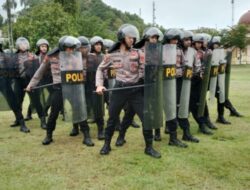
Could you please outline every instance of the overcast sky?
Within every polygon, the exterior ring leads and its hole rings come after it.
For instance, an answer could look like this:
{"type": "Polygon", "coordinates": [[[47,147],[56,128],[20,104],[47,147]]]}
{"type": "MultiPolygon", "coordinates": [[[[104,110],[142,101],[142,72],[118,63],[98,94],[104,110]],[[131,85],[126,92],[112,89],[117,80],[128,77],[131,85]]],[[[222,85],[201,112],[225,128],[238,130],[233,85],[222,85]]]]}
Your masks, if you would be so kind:
{"type": "MultiPolygon", "coordinates": [[[[208,27],[221,29],[226,27],[231,26],[232,20],[232,11],[231,0],[155,0],[156,10],[156,23],[166,28],[173,28],[196,29],[199,27],[208,27]]],[[[152,23],[152,4],[153,0],[103,0],[105,3],[122,11],[126,11],[131,13],[135,13],[139,15],[139,11],[141,8],[141,16],[145,21],[147,23],[152,23]]],[[[235,0],[235,23],[236,25],[241,15],[249,10],[250,10],[250,0],[235,0]]],[[[1,6],[0,9],[0,14],[6,15],[1,6]]],[[[2,5],[5,0],[0,0],[0,5],[2,5]]]]}
{"type": "MultiPolygon", "coordinates": [[[[221,29],[226,27],[231,26],[232,20],[232,11],[231,0],[155,0],[156,12],[156,23],[165,27],[166,28],[173,28],[196,29],[201,26],[221,29]]],[[[141,8],[141,16],[145,21],[147,23],[152,23],[152,4],[153,0],[102,0],[107,4],[120,10],[138,14],[139,16],[139,11],[141,8]]],[[[250,0],[234,0],[235,4],[235,23],[236,25],[241,15],[249,10],[250,10],[250,0]]]]}

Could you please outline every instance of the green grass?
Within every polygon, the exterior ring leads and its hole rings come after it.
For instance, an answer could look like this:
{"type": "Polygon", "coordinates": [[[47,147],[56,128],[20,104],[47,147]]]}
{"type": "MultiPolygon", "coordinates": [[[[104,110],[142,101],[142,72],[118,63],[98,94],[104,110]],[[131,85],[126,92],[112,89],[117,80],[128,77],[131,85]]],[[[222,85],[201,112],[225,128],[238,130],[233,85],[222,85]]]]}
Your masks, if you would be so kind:
{"type": "MultiPolygon", "coordinates": [[[[197,125],[191,118],[192,130],[193,134],[199,138],[201,142],[198,144],[190,144],[188,149],[180,149],[167,146],[168,136],[164,134],[161,142],[155,143],[156,149],[161,151],[163,157],[159,160],[151,158],[143,154],[144,144],[140,129],[130,128],[127,135],[127,142],[125,146],[117,149],[114,145],[117,134],[113,137],[112,146],[113,150],[109,156],[100,156],[99,151],[103,143],[96,139],[96,125],[91,125],[91,134],[95,143],[95,147],[91,148],[82,145],[82,136],[75,137],[69,137],[68,135],[72,125],[62,122],[60,117],[54,137],[55,142],[48,146],[42,146],[41,142],[45,135],[45,131],[39,128],[38,118],[26,123],[31,129],[31,134],[26,134],[20,133],[18,128],[13,129],[8,126],[13,120],[13,114],[10,112],[0,112],[0,189],[3,190],[57,190],[72,189],[76,190],[83,189],[148,189],[152,190],[157,189],[206,189],[245,190],[250,189],[250,115],[249,107],[250,105],[250,65],[233,66],[231,86],[231,101],[245,117],[241,119],[230,117],[227,110],[225,114],[226,118],[232,122],[231,126],[216,125],[220,128],[214,135],[209,137],[197,133],[197,125]]],[[[216,105],[213,105],[210,109],[212,121],[216,120],[216,105]]],[[[181,131],[179,131],[179,136],[181,139],[181,131]]]]}

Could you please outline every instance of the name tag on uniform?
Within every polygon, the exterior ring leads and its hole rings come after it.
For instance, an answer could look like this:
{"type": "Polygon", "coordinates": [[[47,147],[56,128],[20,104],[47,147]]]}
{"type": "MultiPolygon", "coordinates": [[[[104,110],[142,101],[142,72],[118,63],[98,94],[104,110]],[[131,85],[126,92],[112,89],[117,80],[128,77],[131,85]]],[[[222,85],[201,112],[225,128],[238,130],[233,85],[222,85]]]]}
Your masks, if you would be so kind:
{"type": "Polygon", "coordinates": [[[190,80],[191,79],[193,74],[193,70],[192,67],[186,66],[183,74],[183,79],[188,80],[190,80]]]}
{"type": "Polygon", "coordinates": [[[176,77],[176,66],[174,65],[163,65],[163,78],[164,80],[173,79],[176,77]]]}
{"type": "Polygon", "coordinates": [[[218,74],[219,67],[217,66],[212,66],[211,69],[210,76],[212,77],[216,77],[218,74]]]}
{"type": "Polygon", "coordinates": [[[83,71],[79,70],[81,71],[63,71],[62,74],[62,83],[67,84],[76,84],[83,83],[85,80],[83,73],[83,71]]]}
{"type": "Polygon", "coordinates": [[[219,74],[224,74],[225,72],[225,66],[227,65],[223,64],[220,64],[219,69],[219,74]]]}
{"type": "Polygon", "coordinates": [[[116,78],[116,71],[113,67],[109,67],[108,70],[108,79],[112,79],[116,78]]]}

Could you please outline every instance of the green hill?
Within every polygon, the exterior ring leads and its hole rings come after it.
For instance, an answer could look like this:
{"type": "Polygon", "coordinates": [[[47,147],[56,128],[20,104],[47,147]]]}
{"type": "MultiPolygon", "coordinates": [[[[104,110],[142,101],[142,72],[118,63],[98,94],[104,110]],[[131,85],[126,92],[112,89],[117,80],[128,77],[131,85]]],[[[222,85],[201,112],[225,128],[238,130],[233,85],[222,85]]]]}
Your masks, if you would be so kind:
{"type": "MultiPolygon", "coordinates": [[[[123,23],[130,23],[136,25],[141,33],[146,26],[143,20],[138,15],[120,11],[107,5],[100,0],[74,0],[70,1],[60,0],[56,0],[52,1],[46,0],[39,1],[35,0],[30,0],[25,2],[25,8],[19,12],[16,21],[13,25],[14,40],[20,36],[24,36],[28,38],[33,46],[33,48],[38,39],[43,38],[48,39],[52,46],[56,45],[59,38],[64,35],[72,35],[76,36],[83,35],[90,37],[98,34],[104,38],[116,39],[116,31],[123,23]]],[[[6,25],[4,31],[8,31],[6,25]]]]}

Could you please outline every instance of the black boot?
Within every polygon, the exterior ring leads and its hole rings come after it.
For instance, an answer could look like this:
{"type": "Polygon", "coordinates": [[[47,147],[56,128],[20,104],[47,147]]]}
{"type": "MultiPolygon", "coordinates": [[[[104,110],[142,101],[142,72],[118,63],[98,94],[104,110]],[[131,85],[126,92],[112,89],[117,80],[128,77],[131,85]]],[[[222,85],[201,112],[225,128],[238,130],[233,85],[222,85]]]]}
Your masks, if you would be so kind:
{"type": "Polygon", "coordinates": [[[216,130],[218,129],[211,121],[208,117],[207,120],[206,124],[209,129],[216,130]]]}
{"type": "Polygon", "coordinates": [[[225,105],[226,108],[230,110],[230,116],[240,117],[244,117],[235,109],[230,101],[231,100],[226,100],[224,105],[225,105]]]}
{"type": "Polygon", "coordinates": [[[155,133],[154,140],[157,141],[161,141],[162,140],[161,137],[160,127],[159,129],[155,129],[155,133]]]}
{"type": "Polygon", "coordinates": [[[144,136],[146,145],[144,152],[145,154],[150,156],[154,158],[161,158],[161,154],[153,148],[152,143],[153,143],[153,139],[152,138],[148,138],[144,136]]]}
{"type": "Polygon", "coordinates": [[[20,131],[25,133],[29,133],[30,131],[25,124],[24,120],[20,120],[20,131]]]}
{"type": "Polygon", "coordinates": [[[116,123],[115,127],[115,131],[120,131],[121,127],[120,125],[121,125],[120,121],[119,119],[116,123]]]}
{"type": "Polygon", "coordinates": [[[94,144],[91,139],[89,131],[89,127],[84,126],[83,128],[81,125],[81,129],[83,133],[84,139],[83,140],[83,144],[87,145],[88,146],[94,146],[94,144]]]}
{"type": "Polygon", "coordinates": [[[121,131],[119,133],[118,139],[117,137],[116,144],[114,145],[119,146],[123,146],[126,142],[125,137],[125,133],[121,131]]]}
{"type": "Polygon", "coordinates": [[[45,130],[47,129],[46,120],[46,118],[45,117],[41,117],[40,120],[40,127],[45,130]]]}
{"type": "Polygon", "coordinates": [[[224,117],[223,115],[219,115],[216,121],[218,123],[224,124],[227,125],[231,124],[231,122],[227,121],[224,117]]]}
{"type": "Polygon", "coordinates": [[[170,136],[169,145],[172,146],[176,146],[182,148],[186,148],[189,146],[186,144],[181,142],[177,137],[177,132],[176,131],[172,131],[171,133],[170,131],[170,136]]]}
{"type": "Polygon", "coordinates": [[[207,135],[213,135],[213,133],[209,130],[205,124],[206,123],[203,123],[199,125],[199,132],[204,134],[207,135]]]}
{"type": "Polygon", "coordinates": [[[100,154],[103,155],[108,155],[111,150],[111,145],[110,147],[111,140],[109,139],[105,139],[105,142],[101,150],[100,149],[100,154]]]}
{"type": "Polygon", "coordinates": [[[98,125],[98,140],[104,140],[105,138],[104,133],[104,129],[103,125],[98,125]]]}
{"type": "Polygon", "coordinates": [[[42,142],[43,145],[49,145],[52,141],[53,143],[52,134],[53,133],[48,133],[47,131],[47,134],[45,138],[42,142]]]}
{"type": "Polygon", "coordinates": [[[31,105],[29,105],[26,118],[23,120],[28,121],[33,119],[32,116],[32,109],[31,105]]]}
{"type": "Polygon", "coordinates": [[[18,127],[20,124],[21,123],[17,120],[15,120],[13,124],[10,125],[10,127],[18,127]]]}
{"type": "Polygon", "coordinates": [[[152,145],[153,143],[153,131],[151,130],[143,130],[143,134],[146,146],[144,152],[145,154],[150,156],[154,158],[161,158],[161,154],[154,149],[152,145]]]}
{"type": "Polygon", "coordinates": [[[167,124],[167,120],[165,123],[165,132],[164,130],[165,134],[169,134],[169,128],[167,124]]]}
{"type": "Polygon", "coordinates": [[[78,124],[73,124],[73,126],[72,130],[69,135],[72,136],[77,136],[79,133],[79,129],[78,124]]]}
{"type": "Polygon", "coordinates": [[[23,120],[28,121],[33,119],[31,115],[27,115],[25,119],[23,120]]]}
{"type": "Polygon", "coordinates": [[[243,115],[241,115],[237,110],[233,110],[231,111],[230,109],[230,116],[241,117],[243,117],[243,115]]]}
{"type": "Polygon", "coordinates": [[[191,129],[187,128],[183,130],[183,135],[182,140],[196,143],[199,143],[199,139],[198,139],[193,136],[192,135],[190,132],[190,130],[191,129]]]}
{"type": "Polygon", "coordinates": [[[131,124],[132,127],[135,128],[140,128],[140,125],[138,124],[133,120],[131,124]]]}

